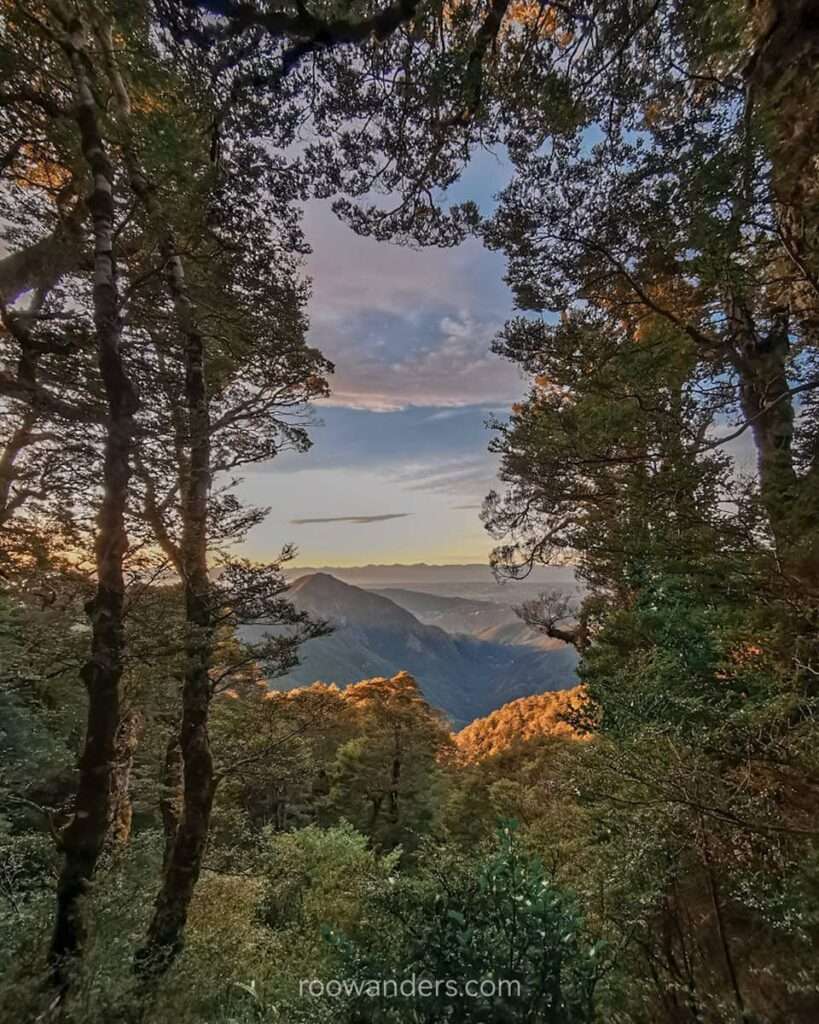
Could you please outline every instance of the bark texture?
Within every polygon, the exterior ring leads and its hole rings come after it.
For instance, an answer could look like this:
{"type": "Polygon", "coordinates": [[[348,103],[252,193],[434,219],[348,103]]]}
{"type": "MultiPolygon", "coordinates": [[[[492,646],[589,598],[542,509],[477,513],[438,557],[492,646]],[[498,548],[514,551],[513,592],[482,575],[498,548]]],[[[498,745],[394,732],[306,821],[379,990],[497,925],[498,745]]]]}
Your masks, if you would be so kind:
{"type": "Polygon", "coordinates": [[[96,593],[86,608],[91,628],[91,655],[80,673],[88,695],[86,733],[79,765],[80,775],[72,819],[61,834],[60,843],[64,858],[57,889],[57,910],[50,955],[59,982],[66,984],[65,963],[82,949],[87,937],[82,905],[108,832],[112,815],[112,783],[117,757],[117,735],[120,724],[120,688],[123,666],[124,557],[127,549],[125,519],[130,473],[130,459],[137,399],[123,362],[120,345],[122,328],[113,244],[114,213],[113,170],[98,126],[96,100],[89,80],[82,27],[74,24],[63,45],[75,76],[76,118],[84,158],[94,183],[88,201],[94,236],[93,304],[98,360],[108,411],[104,451],[102,500],[97,520],[95,548],[97,579],[96,593]]]}
{"type": "Polygon", "coordinates": [[[111,796],[111,822],[107,845],[110,852],[116,856],[126,849],[130,840],[133,812],[130,794],[130,784],[135,754],[144,730],[144,719],[141,713],[135,709],[130,709],[122,716],[116,738],[116,758],[112,775],[111,796]]]}
{"type": "Polygon", "coordinates": [[[183,762],[178,729],[175,728],[168,740],[163,766],[160,797],[160,812],[162,817],[164,838],[163,870],[167,867],[176,838],[184,803],[183,780],[183,762]]]}
{"type": "MultiPolygon", "coordinates": [[[[794,323],[801,324],[803,333],[813,338],[819,328],[819,0],[749,0],[754,36],[753,52],[745,72],[751,100],[764,119],[772,172],[771,178],[783,251],[778,277],[783,282],[782,301],[794,323]]],[[[762,495],[785,573],[819,592],[819,452],[811,465],[798,471],[791,450],[795,411],[792,399],[787,394],[788,337],[786,328],[760,343],[742,346],[749,371],[743,375],[742,408],[753,423],[762,495]]]]}
{"type": "Polygon", "coordinates": [[[179,258],[174,256],[168,263],[169,288],[185,339],[185,392],[190,438],[189,474],[183,493],[183,530],[181,548],[187,627],[180,741],[183,760],[184,807],[166,868],[145,948],[152,971],[165,971],[182,947],[188,911],[204,855],[215,788],[214,770],[208,731],[209,708],[212,694],[210,676],[212,644],[212,619],[207,560],[207,516],[210,481],[210,426],[205,371],[205,341],[194,322],[179,258]]]}
{"type": "Polygon", "coordinates": [[[783,240],[800,274],[791,296],[797,309],[817,324],[817,285],[819,281],[819,177],[817,165],[819,154],[819,2],[815,0],[751,0],[755,45],[746,73],[755,100],[767,117],[774,192],[778,206],[783,240]]]}
{"type": "MultiPolygon", "coordinates": [[[[212,691],[210,673],[213,645],[211,597],[207,561],[208,539],[208,503],[211,479],[210,418],[206,378],[206,350],[204,334],[199,329],[173,227],[168,225],[161,236],[159,248],[164,266],[166,285],[184,350],[185,379],[184,383],[185,415],[175,419],[179,489],[182,499],[182,536],[174,562],[180,572],[184,591],[186,626],[185,660],[179,745],[182,761],[183,797],[180,817],[172,797],[163,809],[166,840],[164,875],[145,943],[136,955],[136,968],[143,976],[156,978],[166,971],[182,948],[187,915],[204,856],[216,783],[208,730],[208,719],[212,691]]],[[[141,165],[130,125],[131,109],[127,86],[117,66],[109,28],[98,26],[97,30],[125,139],[124,155],[130,186],[150,217],[159,221],[164,214],[156,194],[141,165]]],[[[175,772],[176,749],[168,749],[169,771],[175,772]]]]}
{"type": "Polygon", "coordinates": [[[182,703],[182,717],[179,740],[183,763],[184,799],[181,819],[166,859],[165,872],[147,938],[136,959],[141,973],[156,976],[166,971],[182,948],[188,911],[204,856],[216,783],[208,730],[208,720],[212,690],[210,677],[213,643],[211,598],[207,564],[207,525],[210,484],[210,419],[205,370],[205,338],[197,326],[187,288],[182,261],[176,253],[173,236],[169,233],[163,243],[168,288],[184,344],[185,377],[184,392],[187,417],[188,451],[180,481],[183,525],[179,556],[183,582],[187,628],[182,703]]]}

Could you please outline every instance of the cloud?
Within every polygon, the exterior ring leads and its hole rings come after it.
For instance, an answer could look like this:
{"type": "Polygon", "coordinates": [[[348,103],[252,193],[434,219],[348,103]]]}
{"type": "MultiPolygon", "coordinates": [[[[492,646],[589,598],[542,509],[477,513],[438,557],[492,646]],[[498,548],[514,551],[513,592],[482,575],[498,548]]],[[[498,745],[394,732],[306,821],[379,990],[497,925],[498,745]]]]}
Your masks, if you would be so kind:
{"type": "MultiPolygon", "coordinates": [[[[410,407],[401,411],[379,412],[341,407],[327,407],[319,411],[318,421],[311,431],[313,446],[308,453],[283,452],[261,471],[292,473],[355,468],[379,473],[393,480],[396,474],[415,470],[423,475],[442,464],[460,468],[468,461],[484,461],[489,476],[494,476],[497,458],[486,452],[493,434],[486,427],[487,418],[496,406],[458,407],[454,415],[437,418],[435,407],[410,407]]],[[[311,515],[325,506],[314,504],[290,511],[294,514],[311,515]]],[[[463,501],[477,500],[482,492],[459,493],[458,498],[463,501]]],[[[346,503],[338,511],[353,511],[346,503]]]]}
{"type": "Polygon", "coordinates": [[[383,242],[357,235],[334,215],[329,202],[314,200],[306,204],[304,228],[313,249],[307,261],[307,269],[314,282],[310,311],[314,323],[328,322],[342,318],[361,308],[390,312],[420,311],[435,306],[452,307],[452,295],[462,296],[460,300],[479,312],[511,309],[510,293],[504,283],[505,259],[500,253],[489,251],[477,239],[470,239],[456,248],[417,248],[383,242]]]}
{"type": "Polygon", "coordinates": [[[401,410],[413,406],[449,408],[485,403],[510,404],[526,389],[515,366],[490,353],[492,339],[513,309],[510,292],[504,283],[504,258],[472,239],[453,249],[415,249],[357,236],[334,216],[326,203],[315,201],[306,206],[305,230],[314,248],[307,265],[314,282],[310,306],[310,341],[337,365],[331,384],[333,394],[326,404],[380,412],[401,410]]]}
{"type": "Polygon", "coordinates": [[[506,406],[519,399],[526,386],[519,368],[491,352],[492,340],[500,325],[500,321],[477,320],[467,309],[455,314],[439,312],[418,317],[413,314],[362,314],[351,322],[336,326],[333,335],[324,338],[319,334],[314,340],[336,364],[336,372],[331,382],[332,394],[323,404],[380,412],[399,411],[412,406],[442,409],[441,418],[466,406],[506,406]]]}
{"type": "Polygon", "coordinates": [[[462,415],[467,411],[469,407],[463,406],[452,408],[446,408],[436,412],[426,417],[424,422],[438,422],[450,419],[456,416],[462,415]]]}
{"type": "Polygon", "coordinates": [[[443,459],[434,460],[421,464],[410,464],[393,474],[393,479],[407,491],[425,491],[456,495],[464,498],[481,497],[497,485],[495,470],[495,460],[488,453],[477,456],[450,461],[443,459]]]}
{"type": "Polygon", "coordinates": [[[291,519],[290,523],[294,525],[340,523],[349,523],[364,524],[402,518],[412,515],[412,513],[400,513],[398,514],[389,514],[350,516],[327,517],[311,518],[301,518],[291,519]]]}
{"type": "Polygon", "coordinates": [[[450,506],[454,510],[477,510],[483,507],[481,504],[465,504],[467,505],[462,505],[450,506]]]}

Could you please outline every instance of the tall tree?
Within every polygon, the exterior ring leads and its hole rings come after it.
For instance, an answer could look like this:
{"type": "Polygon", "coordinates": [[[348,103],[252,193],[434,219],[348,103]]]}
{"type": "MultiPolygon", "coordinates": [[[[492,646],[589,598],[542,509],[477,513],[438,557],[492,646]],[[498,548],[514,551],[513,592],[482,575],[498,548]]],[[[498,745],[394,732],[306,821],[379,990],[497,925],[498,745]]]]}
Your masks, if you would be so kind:
{"type": "MultiPolygon", "coordinates": [[[[818,387],[815,342],[810,311],[808,266],[790,258],[781,222],[777,180],[765,141],[766,117],[757,108],[741,74],[749,57],[747,18],[732,5],[671,5],[632,18],[628,46],[609,52],[609,43],[567,83],[584,105],[584,131],[553,137],[546,151],[530,148],[519,152],[519,172],[485,233],[489,241],[509,253],[509,279],[523,308],[541,312],[586,302],[636,336],[661,325],[689,345],[695,360],[687,387],[711,411],[714,429],[734,420],[735,428],[722,433],[752,437],[757,459],[759,497],[784,575],[816,590],[817,502],[814,431],[808,418],[800,416],[800,402],[811,401],[818,387]]],[[[547,336],[535,321],[528,326],[531,351],[547,336]]],[[[785,88],[799,90],[797,53],[794,74],[785,88]]]]}
{"type": "Polygon", "coordinates": [[[143,428],[147,444],[137,459],[147,525],[180,578],[185,606],[186,634],[178,752],[182,760],[183,802],[147,942],[138,959],[142,969],[163,971],[180,947],[187,911],[202,862],[216,780],[208,730],[217,627],[245,616],[297,628],[255,653],[283,670],[290,665],[299,642],[317,631],[280,596],[285,586],[275,564],[268,575],[237,565],[225,567],[216,586],[209,577],[216,544],[236,540],[261,517],[258,511],[243,512],[228,487],[211,494],[212,479],[245,463],[270,459],[285,445],[305,449],[309,442],[302,422],[305,402],[326,392],[323,374],[330,366],[304,344],[303,290],[294,279],[303,245],[282,189],[286,168],[266,158],[262,147],[222,133],[223,156],[216,163],[202,139],[211,111],[199,78],[175,79],[152,52],[146,21],[129,26],[148,63],[132,69],[117,56],[112,23],[89,11],[115,113],[113,123],[144,238],[156,238],[156,260],[147,249],[132,307],[132,330],[144,332],[150,342],[140,369],[152,406],[143,428]],[[164,132],[153,148],[135,112],[136,99],[160,90],[164,132]],[[172,179],[198,191],[198,204],[181,203],[167,188],[172,179]],[[267,183],[272,188],[266,199],[260,189],[267,183]],[[151,165],[164,177],[153,177],[151,165]]]}
{"type": "MultiPolygon", "coordinates": [[[[49,5],[41,18],[24,7],[15,12],[13,29],[19,42],[23,27],[33,28],[49,79],[34,97],[34,106],[70,126],[80,179],[90,188],[81,208],[86,211],[93,242],[93,269],[91,295],[95,348],[106,411],[102,457],[102,474],[95,540],[96,591],[87,608],[91,631],[91,653],[81,673],[88,695],[88,717],[74,815],[59,837],[64,860],[57,891],[57,913],[50,952],[61,980],[63,963],[83,945],[85,935],[81,905],[109,829],[117,731],[120,725],[120,688],[123,666],[124,557],[127,549],[126,518],[137,397],[122,354],[122,311],[115,250],[117,211],[115,171],[101,125],[102,119],[89,59],[87,29],[73,10],[56,3],[49,5]]],[[[10,75],[12,93],[21,79],[30,58],[16,52],[10,75]]],[[[37,384],[29,370],[23,383],[29,399],[37,399],[37,384]]],[[[58,277],[64,248],[45,275],[58,277]]],[[[30,81],[42,82],[42,72],[19,87],[31,97],[30,81]]]]}
{"type": "MultiPolygon", "coordinates": [[[[524,314],[507,325],[495,348],[531,374],[530,392],[495,436],[505,490],[487,501],[484,521],[502,542],[494,554],[499,571],[523,576],[534,563],[569,557],[588,587],[580,609],[570,610],[548,599],[525,610],[530,622],[580,645],[587,704],[571,720],[599,737],[579,757],[576,787],[609,851],[600,856],[609,895],[626,864],[630,881],[600,916],[635,957],[628,968],[645,981],[657,1019],[696,1021],[724,1011],[736,1020],[764,1019],[778,1000],[797,1018],[811,1004],[808,990],[767,992],[757,983],[759,964],[781,940],[790,964],[805,964],[812,940],[749,896],[746,871],[787,896],[811,888],[817,818],[804,799],[814,786],[812,719],[816,699],[817,501],[812,410],[818,388],[809,265],[810,233],[800,233],[801,258],[783,230],[782,135],[771,136],[772,93],[763,102],[748,64],[760,42],[747,11],[733,4],[667,4],[626,11],[626,47],[601,37],[566,85],[584,106],[582,126],[516,150],[517,174],[485,232],[509,256],[509,279],[524,314]]],[[[808,38],[775,88],[804,95],[808,38]]]]}

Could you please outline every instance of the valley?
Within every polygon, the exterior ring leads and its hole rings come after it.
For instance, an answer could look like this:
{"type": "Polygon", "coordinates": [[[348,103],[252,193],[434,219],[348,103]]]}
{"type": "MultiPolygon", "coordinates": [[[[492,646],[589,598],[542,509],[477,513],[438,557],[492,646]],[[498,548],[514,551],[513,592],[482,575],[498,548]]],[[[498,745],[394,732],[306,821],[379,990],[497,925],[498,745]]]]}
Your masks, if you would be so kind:
{"type": "MultiPolygon", "coordinates": [[[[285,676],[270,683],[279,690],[320,681],[345,686],[367,677],[391,676],[403,670],[413,674],[427,700],[446,715],[454,727],[460,727],[513,700],[546,691],[566,689],[577,685],[575,649],[548,639],[542,645],[532,630],[530,639],[519,639],[527,629],[506,605],[441,597],[401,590],[394,600],[382,593],[347,584],[329,573],[318,572],[294,580],[288,595],[298,609],[333,623],[333,634],[308,641],[301,652],[300,664],[285,676]],[[510,642],[493,638],[507,628],[515,639],[510,642]],[[465,627],[474,619],[475,628],[468,632],[465,627]]],[[[244,626],[242,638],[252,643],[265,631],[263,626],[244,626]]]]}

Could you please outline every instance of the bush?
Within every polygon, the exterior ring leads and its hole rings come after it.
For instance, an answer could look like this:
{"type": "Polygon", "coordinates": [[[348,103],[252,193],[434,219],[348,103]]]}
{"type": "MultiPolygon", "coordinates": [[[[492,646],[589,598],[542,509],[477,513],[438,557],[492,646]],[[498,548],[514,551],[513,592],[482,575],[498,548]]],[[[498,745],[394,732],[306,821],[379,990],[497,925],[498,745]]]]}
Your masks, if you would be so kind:
{"type": "Polygon", "coordinates": [[[381,901],[388,934],[372,934],[367,942],[352,943],[341,934],[333,937],[344,954],[345,975],[357,981],[362,993],[348,999],[345,1011],[351,1022],[456,1022],[468,1024],[527,1021],[542,1024],[582,1024],[594,1018],[594,987],[602,969],[599,947],[583,942],[581,921],[569,897],[547,878],[539,860],[525,852],[512,826],[502,828],[495,845],[477,862],[447,851],[435,853],[417,877],[400,880],[381,901]]]}

